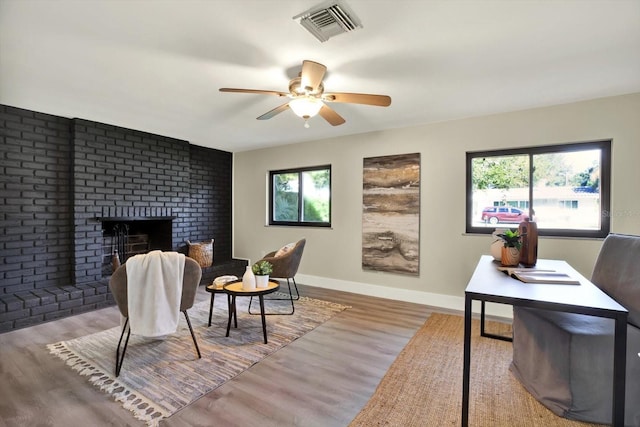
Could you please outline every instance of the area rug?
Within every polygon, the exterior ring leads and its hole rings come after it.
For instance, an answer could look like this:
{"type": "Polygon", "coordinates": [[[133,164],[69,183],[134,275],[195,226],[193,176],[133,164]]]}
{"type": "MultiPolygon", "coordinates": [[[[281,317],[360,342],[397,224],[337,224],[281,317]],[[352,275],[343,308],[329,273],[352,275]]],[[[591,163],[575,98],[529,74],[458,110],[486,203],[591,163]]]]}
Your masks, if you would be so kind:
{"type": "MultiPolygon", "coordinates": [[[[150,426],[156,426],[161,419],[168,417],[280,349],[317,327],[348,307],[344,305],[303,297],[295,303],[295,314],[267,316],[268,344],[263,343],[261,316],[247,314],[249,298],[237,298],[238,329],[231,328],[230,337],[225,337],[228,316],[226,298],[221,295],[216,298],[211,327],[208,328],[209,302],[200,302],[188,311],[203,358],[198,359],[185,319],[182,315],[177,332],[162,339],[152,339],[131,335],[120,376],[116,378],[114,374],[115,352],[121,330],[117,327],[83,337],[47,345],[49,351],[60,358],[75,371],[88,378],[89,382],[119,402],[138,419],[144,421],[150,426]]],[[[268,311],[285,311],[291,308],[289,301],[264,301],[268,311]]],[[[260,312],[256,299],[251,311],[260,312]]]]}
{"type": "MultiPolygon", "coordinates": [[[[463,316],[432,314],[399,355],[383,378],[370,400],[352,422],[349,427],[395,426],[399,427],[448,426],[459,426],[461,422],[462,394],[462,368],[464,327],[463,316]]],[[[560,426],[595,426],[591,424],[568,420],[557,416],[533,398],[510,373],[509,366],[512,359],[511,343],[494,339],[479,337],[479,321],[473,320],[472,334],[469,421],[470,426],[496,427],[507,426],[537,426],[541,427],[560,426]]],[[[510,334],[510,324],[486,321],[487,333],[510,334]]]]}

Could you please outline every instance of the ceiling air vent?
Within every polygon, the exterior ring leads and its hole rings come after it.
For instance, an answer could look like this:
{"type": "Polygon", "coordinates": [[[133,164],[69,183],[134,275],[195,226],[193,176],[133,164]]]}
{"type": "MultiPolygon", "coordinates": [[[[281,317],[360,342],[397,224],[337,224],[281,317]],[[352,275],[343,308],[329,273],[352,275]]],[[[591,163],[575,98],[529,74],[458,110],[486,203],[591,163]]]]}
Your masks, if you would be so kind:
{"type": "Polygon", "coordinates": [[[294,20],[299,19],[299,23],[321,42],[324,42],[337,35],[355,30],[362,27],[360,21],[344,2],[336,1],[332,1],[315,7],[293,17],[294,20]]]}

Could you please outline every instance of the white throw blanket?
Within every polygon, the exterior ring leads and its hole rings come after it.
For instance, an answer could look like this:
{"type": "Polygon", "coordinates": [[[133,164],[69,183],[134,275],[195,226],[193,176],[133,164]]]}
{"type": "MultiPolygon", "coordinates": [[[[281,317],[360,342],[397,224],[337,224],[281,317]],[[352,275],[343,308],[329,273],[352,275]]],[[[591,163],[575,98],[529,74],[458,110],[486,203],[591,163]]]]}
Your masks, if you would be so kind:
{"type": "Polygon", "coordinates": [[[129,323],[132,333],[148,337],[155,337],[174,333],[177,329],[179,318],[185,260],[185,255],[177,252],[164,252],[158,250],[129,258],[126,263],[129,323]]]}

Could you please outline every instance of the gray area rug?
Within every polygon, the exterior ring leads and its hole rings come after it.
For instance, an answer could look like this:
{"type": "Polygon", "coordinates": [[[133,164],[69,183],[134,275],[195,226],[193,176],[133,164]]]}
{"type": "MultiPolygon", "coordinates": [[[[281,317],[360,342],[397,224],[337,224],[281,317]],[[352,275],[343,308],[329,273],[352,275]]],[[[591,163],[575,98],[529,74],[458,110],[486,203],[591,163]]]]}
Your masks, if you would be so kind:
{"type": "MultiPolygon", "coordinates": [[[[160,340],[131,335],[120,376],[115,378],[115,352],[121,330],[117,327],[83,337],[47,345],[49,351],[63,360],[70,367],[131,411],[135,417],[155,427],[161,419],[168,417],[247,369],[253,365],[317,327],[348,307],[344,305],[303,297],[295,303],[295,315],[267,315],[268,344],[263,343],[262,326],[260,316],[247,314],[249,298],[237,298],[238,329],[231,328],[230,337],[225,337],[227,322],[227,303],[225,295],[216,295],[212,324],[208,328],[209,302],[200,302],[188,311],[203,358],[198,358],[183,314],[177,332],[160,340]]],[[[266,310],[285,312],[291,308],[289,301],[265,301],[266,310]]],[[[259,312],[258,300],[254,299],[251,312],[259,312]]]]}

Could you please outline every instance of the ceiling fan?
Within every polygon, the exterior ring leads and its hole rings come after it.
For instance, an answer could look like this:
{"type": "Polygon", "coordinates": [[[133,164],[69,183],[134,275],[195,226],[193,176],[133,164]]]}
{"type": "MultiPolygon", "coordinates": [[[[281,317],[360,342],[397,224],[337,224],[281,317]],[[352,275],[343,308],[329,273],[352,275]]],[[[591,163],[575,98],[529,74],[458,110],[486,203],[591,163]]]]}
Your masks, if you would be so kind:
{"type": "Polygon", "coordinates": [[[384,95],[333,92],[325,94],[323,81],[326,71],[326,66],[310,60],[304,60],[300,74],[289,82],[289,92],[284,92],[265,90],[226,88],[219,88],[221,92],[249,93],[271,95],[291,98],[288,102],[277,107],[258,117],[258,121],[269,119],[289,108],[297,115],[305,120],[305,127],[309,128],[308,119],[318,114],[333,126],[344,124],[346,120],[334,110],[325,104],[325,102],[335,102],[361,104],[385,107],[391,105],[391,97],[384,95]]]}

